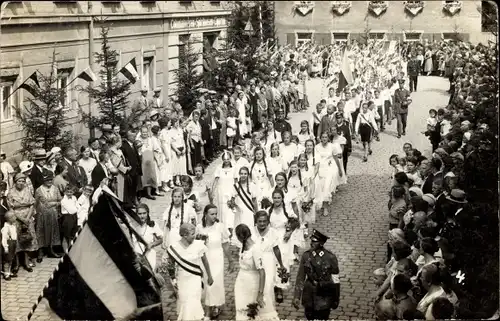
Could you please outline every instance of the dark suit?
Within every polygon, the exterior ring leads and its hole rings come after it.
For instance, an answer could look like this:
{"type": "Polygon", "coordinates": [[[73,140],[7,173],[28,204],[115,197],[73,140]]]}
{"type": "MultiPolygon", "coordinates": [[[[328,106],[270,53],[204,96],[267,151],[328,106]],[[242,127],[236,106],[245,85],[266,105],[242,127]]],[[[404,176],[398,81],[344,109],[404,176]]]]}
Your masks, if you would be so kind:
{"type": "Polygon", "coordinates": [[[348,122],[344,121],[340,127],[338,124],[336,125],[338,134],[343,136],[346,140],[346,145],[344,146],[343,153],[343,162],[344,170],[347,174],[347,164],[349,155],[352,151],[352,140],[350,130],[350,126],[348,122]]]}
{"type": "Polygon", "coordinates": [[[102,166],[101,163],[98,162],[94,168],[91,174],[92,184],[93,188],[96,189],[100,186],[101,181],[106,178],[108,178],[109,172],[106,176],[107,170],[105,171],[102,166]]]}
{"type": "Polygon", "coordinates": [[[410,93],[408,90],[399,88],[395,91],[394,98],[394,112],[396,113],[397,121],[397,127],[398,135],[406,132],[408,109],[407,99],[411,98],[410,97],[410,93]]]}
{"type": "Polygon", "coordinates": [[[321,120],[318,129],[317,136],[320,140],[323,132],[328,132],[329,137],[331,137],[331,128],[332,128],[337,125],[336,124],[335,114],[328,115],[328,114],[324,116],[323,116],[321,120]]]}
{"type": "Polygon", "coordinates": [[[428,193],[432,194],[432,184],[434,179],[434,175],[435,174],[431,173],[423,180],[423,183],[421,187],[422,191],[424,194],[428,194],[428,193]]]}
{"type": "MultiPolygon", "coordinates": [[[[72,162],[72,164],[70,164],[65,158],[61,161],[67,166],[67,178],[69,183],[79,189],[82,188],[87,185],[87,177],[83,168],[77,165],[76,162],[72,162]]],[[[75,195],[80,195],[80,193],[76,191],[75,195]]]]}
{"type": "Polygon", "coordinates": [[[44,174],[47,170],[43,168],[40,170],[37,165],[34,165],[31,172],[30,177],[29,177],[32,183],[33,187],[35,191],[44,183],[44,179],[43,178],[45,174],[44,174]]]}
{"type": "Polygon", "coordinates": [[[127,140],[123,140],[121,149],[125,159],[127,160],[128,164],[131,168],[129,172],[127,172],[126,176],[124,194],[124,203],[129,205],[135,203],[140,178],[142,174],[142,167],[140,157],[138,153],[133,144],[128,142],[127,140]]]}
{"type": "Polygon", "coordinates": [[[413,59],[408,62],[407,67],[407,73],[409,77],[409,84],[410,92],[418,90],[417,89],[418,78],[420,67],[420,63],[417,59],[413,59]]]}

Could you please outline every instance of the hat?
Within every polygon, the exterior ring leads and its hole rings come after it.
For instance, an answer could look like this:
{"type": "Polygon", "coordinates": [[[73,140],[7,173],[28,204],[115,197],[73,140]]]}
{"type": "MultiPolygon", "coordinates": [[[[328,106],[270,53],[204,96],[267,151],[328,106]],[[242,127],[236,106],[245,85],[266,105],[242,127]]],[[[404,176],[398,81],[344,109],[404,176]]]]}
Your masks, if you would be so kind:
{"type": "Polygon", "coordinates": [[[421,189],[421,188],[414,186],[410,188],[409,187],[409,192],[413,192],[415,194],[419,197],[423,197],[423,193],[421,189]]]}
{"type": "Polygon", "coordinates": [[[160,87],[156,87],[154,90],[154,92],[160,92],[161,90],[161,88],[160,87]]]}
{"type": "Polygon", "coordinates": [[[471,124],[469,120],[464,120],[466,121],[461,122],[461,125],[465,125],[470,126],[470,124],[471,124]]]}
{"type": "Polygon", "coordinates": [[[34,160],[45,160],[47,158],[47,154],[45,150],[46,149],[39,149],[34,152],[34,160]]]}
{"type": "Polygon", "coordinates": [[[429,205],[429,206],[433,207],[435,205],[436,201],[436,199],[434,195],[429,193],[422,195],[422,199],[428,203],[429,205]]]}
{"type": "Polygon", "coordinates": [[[44,172],[43,180],[45,181],[52,180],[54,177],[54,173],[51,171],[48,171],[44,172]]]}
{"type": "Polygon", "coordinates": [[[54,154],[59,153],[61,152],[61,148],[59,147],[53,147],[50,151],[49,153],[53,153],[54,154]]]}
{"type": "Polygon", "coordinates": [[[405,235],[403,230],[399,228],[396,228],[392,229],[388,232],[389,240],[392,243],[400,242],[401,243],[407,243],[405,239],[405,235]]]}
{"type": "Polygon", "coordinates": [[[449,177],[456,177],[456,175],[452,172],[448,172],[444,177],[444,178],[449,177]]]}
{"type": "Polygon", "coordinates": [[[459,159],[462,161],[464,161],[464,158],[463,154],[462,154],[458,152],[453,152],[450,156],[452,157],[450,158],[459,159]]]}
{"type": "Polygon", "coordinates": [[[330,238],[328,237],[317,230],[315,229],[314,228],[312,234],[310,238],[313,241],[322,242],[320,243],[324,243],[330,238]]]}
{"type": "Polygon", "coordinates": [[[148,92],[148,89],[144,87],[139,91],[144,92],[148,92]]]}
{"type": "Polygon", "coordinates": [[[158,115],[159,113],[157,110],[153,109],[150,113],[150,118],[154,118],[153,117],[158,115]]]}
{"type": "Polygon", "coordinates": [[[214,90],[209,90],[208,93],[212,95],[214,95],[218,93],[214,90]]]}
{"type": "Polygon", "coordinates": [[[22,161],[19,165],[20,172],[23,173],[24,173],[32,169],[34,165],[34,163],[30,161],[22,161]]]}
{"type": "Polygon", "coordinates": [[[108,124],[103,124],[105,125],[102,125],[101,131],[104,132],[112,132],[113,128],[112,129],[112,125],[108,124]]]}
{"type": "Polygon", "coordinates": [[[466,194],[463,190],[459,189],[453,189],[450,194],[451,195],[446,196],[446,199],[450,201],[455,203],[466,204],[467,202],[466,198],[466,194]]]}
{"type": "Polygon", "coordinates": [[[24,174],[22,173],[19,173],[15,174],[15,175],[13,179],[15,183],[16,182],[21,179],[25,179],[28,177],[24,174]]]}

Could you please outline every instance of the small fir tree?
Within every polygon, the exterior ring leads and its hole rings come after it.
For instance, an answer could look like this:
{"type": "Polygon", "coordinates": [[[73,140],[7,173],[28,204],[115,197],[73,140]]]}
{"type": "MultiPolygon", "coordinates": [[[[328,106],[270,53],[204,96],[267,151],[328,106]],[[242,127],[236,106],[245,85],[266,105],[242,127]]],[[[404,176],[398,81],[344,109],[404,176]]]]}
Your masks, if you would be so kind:
{"type": "Polygon", "coordinates": [[[194,111],[196,100],[200,98],[201,94],[199,92],[203,82],[203,74],[199,72],[198,57],[201,55],[195,51],[190,40],[185,45],[185,52],[179,55],[179,64],[178,69],[173,72],[177,80],[177,98],[178,102],[182,107],[185,114],[186,115],[190,114],[193,109],[194,111]]]}
{"type": "Polygon", "coordinates": [[[73,139],[72,131],[68,130],[64,130],[68,124],[66,122],[68,109],[64,108],[62,102],[66,100],[65,88],[57,88],[58,79],[55,67],[56,55],[55,50],[53,54],[51,71],[47,76],[37,72],[37,75],[40,87],[32,86],[32,97],[25,97],[24,106],[14,106],[15,114],[16,118],[23,130],[24,136],[21,140],[22,147],[21,152],[27,154],[36,148],[43,148],[49,150],[55,146],[63,148],[69,147],[72,143],[73,139]]]}
{"type": "Polygon", "coordinates": [[[102,40],[101,51],[95,53],[96,62],[100,65],[99,76],[100,80],[100,84],[93,87],[89,86],[80,90],[87,93],[98,107],[99,113],[97,116],[81,111],[83,120],[88,123],[93,128],[98,128],[103,124],[121,124],[133,121],[133,116],[127,117],[126,113],[129,103],[129,99],[131,83],[127,80],[119,79],[117,65],[119,57],[119,52],[110,48],[108,37],[109,28],[102,26],[101,31],[102,40]]]}

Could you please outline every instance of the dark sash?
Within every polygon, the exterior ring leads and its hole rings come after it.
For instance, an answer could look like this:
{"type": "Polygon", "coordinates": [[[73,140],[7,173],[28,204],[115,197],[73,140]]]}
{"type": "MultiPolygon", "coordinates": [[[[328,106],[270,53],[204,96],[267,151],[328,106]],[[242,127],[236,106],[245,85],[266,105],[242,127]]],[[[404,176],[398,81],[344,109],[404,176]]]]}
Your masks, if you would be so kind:
{"type": "Polygon", "coordinates": [[[187,272],[201,277],[204,275],[200,266],[189,261],[181,257],[178,253],[173,247],[171,244],[167,250],[168,254],[175,260],[175,262],[187,272]]]}
{"type": "Polygon", "coordinates": [[[241,186],[241,184],[239,188],[238,185],[235,184],[233,185],[238,195],[246,207],[252,212],[254,212],[253,206],[251,206],[252,202],[250,197],[244,190],[241,186]]]}

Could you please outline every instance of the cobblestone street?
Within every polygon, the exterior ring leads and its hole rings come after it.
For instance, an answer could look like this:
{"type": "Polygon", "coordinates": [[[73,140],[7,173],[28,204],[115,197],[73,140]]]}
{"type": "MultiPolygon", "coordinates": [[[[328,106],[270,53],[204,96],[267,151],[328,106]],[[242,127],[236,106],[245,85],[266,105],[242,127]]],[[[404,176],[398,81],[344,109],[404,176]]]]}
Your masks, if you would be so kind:
{"type": "MultiPolygon", "coordinates": [[[[385,261],[387,229],[387,193],[390,182],[389,156],[396,153],[401,154],[403,142],[410,142],[426,156],[430,154],[430,145],[427,139],[421,132],[425,130],[425,122],[430,108],[440,108],[445,106],[448,100],[448,80],[444,78],[421,76],[419,80],[420,89],[412,95],[413,102],[410,108],[408,120],[407,135],[398,140],[395,120],[380,136],[381,140],[373,144],[373,153],[366,164],[362,162],[362,145],[353,143],[353,151],[348,164],[348,184],[341,187],[334,199],[330,215],[326,217],[318,217],[314,227],[331,237],[325,246],[338,256],[341,274],[341,298],[339,308],[329,316],[336,319],[374,319],[372,304],[375,288],[372,278],[372,272],[377,268],[382,267],[385,261]]],[[[57,259],[46,259],[36,266],[32,274],[20,269],[19,277],[8,282],[1,280],[1,298],[2,314],[5,320],[16,320],[25,319],[32,305],[40,293],[58,261],[57,259]]],[[[320,79],[313,79],[308,84],[311,109],[307,112],[291,114],[290,124],[296,130],[303,119],[310,119],[310,113],[322,95],[326,97],[327,89],[320,90],[324,82],[320,79]]],[[[226,304],[219,319],[224,320],[234,319],[234,287],[235,273],[226,275],[226,304]]],[[[277,306],[280,318],[285,319],[304,318],[303,310],[295,310],[291,304],[293,293],[292,289],[285,293],[285,301],[277,306]]],[[[171,204],[168,196],[147,202],[152,210],[152,218],[160,223],[163,212],[171,204]]],[[[166,319],[176,320],[175,302],[170,298],[170,293],[164,293],[164,311],[166,319]]],[[[35,314],[34,320],[49,320],[44,306],[40,306],[35,314]]],[[[215,161],[207,170],[205,175],[211,177],[219,161],[215,161]]],[[[297,265],[292,268],[292,280],[295,280],[297,265]]],[[[233,255],[237,256],[237,251],[233,249],[233,255]]]]}

